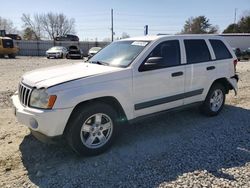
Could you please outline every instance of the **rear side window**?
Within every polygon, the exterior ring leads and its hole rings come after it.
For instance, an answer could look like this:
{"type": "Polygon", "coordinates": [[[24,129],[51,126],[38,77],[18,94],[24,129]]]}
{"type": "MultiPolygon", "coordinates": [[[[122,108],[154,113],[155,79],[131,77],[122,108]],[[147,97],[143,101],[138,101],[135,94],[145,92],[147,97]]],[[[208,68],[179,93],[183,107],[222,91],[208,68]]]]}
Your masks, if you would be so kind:
{"type": "Polygon", "coordinates": [[[213,49],[214,52],[217,60],[226,59],[232,58],[232,55],[231,54],[225,45],[221,40],[211,40],[213,39],[209,40],[213,49]]]}
{"type": "Polygon", "coordinates": [[[206,40],[195,39],[191,39],[193,40],[184,40],[185,48],[186,52],[187,62],[188,64],[204,62],[212,60],[211,59],[210,53],[205,41],[206,40]]]}

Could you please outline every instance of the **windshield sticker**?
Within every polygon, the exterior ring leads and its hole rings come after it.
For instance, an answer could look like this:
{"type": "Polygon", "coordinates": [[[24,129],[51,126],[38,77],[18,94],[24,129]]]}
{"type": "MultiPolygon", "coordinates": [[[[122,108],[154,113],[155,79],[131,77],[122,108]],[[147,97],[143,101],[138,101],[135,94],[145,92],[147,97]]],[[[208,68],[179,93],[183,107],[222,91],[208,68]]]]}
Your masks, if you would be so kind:
{"type": "Polygon", "coordinates": [[[139,41],[134,41],[131,45],[141,46],[145,46],[149,43],[147,42],[139,41]]]}

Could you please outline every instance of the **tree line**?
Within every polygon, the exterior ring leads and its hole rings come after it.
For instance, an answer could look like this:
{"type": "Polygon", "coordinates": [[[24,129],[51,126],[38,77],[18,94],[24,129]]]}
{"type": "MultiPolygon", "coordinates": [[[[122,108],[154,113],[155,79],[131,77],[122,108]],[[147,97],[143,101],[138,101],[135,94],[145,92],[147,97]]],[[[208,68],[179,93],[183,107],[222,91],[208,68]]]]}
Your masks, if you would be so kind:
{"type": "MultiPolygon", "coordinates": [[[[71,35],[75,33],[75,18],[69,18],[62,13],[54,13],[50,12],[43,14],[34,14],[32,17],[28,14],[22,14],[21,19],[23,23],[23,29],[22,33],[24,40],[40,40],[43,38],[48,38],[54,41],[56,37],[71,33],[71,35]]],[[[219,32],[219,26],[211,24],[209,19],[205,16],[201,15],[196,17],[191,17],[186,20],[182,30],[180,33],[185,34],[213,34],[219,32]]],[[[250,10],[248,13],[241,17],[237,23],[230,23],[227,27],[222,33],[250,33],[250,10]]],[[[19,33],[17,29],[14,26],[12,21],[4,18],[0,17],[0,29],[4,29],[8,33],[19,33]]],[[[126,38],[130,35],[124,32],[123,33],[121,38],[126,38]]]]}

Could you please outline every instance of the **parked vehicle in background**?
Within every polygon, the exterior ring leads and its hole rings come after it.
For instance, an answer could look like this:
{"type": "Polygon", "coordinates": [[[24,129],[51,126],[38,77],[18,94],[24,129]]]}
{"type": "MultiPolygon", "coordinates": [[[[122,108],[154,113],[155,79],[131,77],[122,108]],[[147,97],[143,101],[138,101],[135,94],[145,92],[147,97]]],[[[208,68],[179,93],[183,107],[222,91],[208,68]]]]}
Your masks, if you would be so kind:
{"type": "Polygon", "coordinates": [[[83,51],[78,47],[73,45],[68,47],[68,52],[66,56],[67,59],[82,59],[83,57],[83,51]]]}
{"type": "Polygon", "coordinates": [[[6,56],[4,55],[8,55],[9,58],[15,58],[15,57],[19,50],[14,44],[13,39],[12,39],[8,37],[0,37],[0,57],[2,57],[2,58],[6,56]]]}
{"type": "Polygon", "coordinates": [[[240,49],[240,48],[232,48],[239,62],[240,61],[242,57],[242,53],[240,49]]]}
{"type": "Polygon", "coordinates": [[[202,113],[208,116],[217,116],[223,108],[225,101],[225,96],[233,89],[237,95],[237,87],[238,77],[236,73],[237,58],[229,45],[220,36],[202,35],[169,35],[167,36],[146,36],[126,39],[111,43],[90,59],[89,63],[79,63],[33,71],[24,75],[21,79],[18,92],[15,93],[12,99],[18,121],[27,125],[35,136],[42,138],[61,136],[66,139],[73,150],[80,154],[95,155],[103,152],[110,147],[119,131],[119,125],[138,118],[166,110],[195,105],[199,105],[202,113]]]}
{"type": "Polygon", "coordinates": [[[67,34],[68,35],[60,36],[56,37],[55,40],[58,41],[79,41],[79,37],[75,35],[67,34]]]}
{"type": "Polygon", "coordinates": [[[0,36],[5,37],[6,35],[6,31],[4,30],[0,30],[0,36]]]}
{"type": "Polygon", "coordinates": [[[65,47],[59,46],[55,46],[46,51],[46,54],[47,58],[52,58],[50,57],[57,58],[62,58],[66,57],[66,56],[68,52],[67,48],[65,47]]]}
{"type": "Polygon", "coordinates": [[[89,59],[90,58],[100,51],[102,48],[100,47],[93,47],[89,49],[88,54],[89,59]]]}
{"type": "Polygon", "coordinates": [[[250,48],[245,49],[247,50],[243,50],[242,55],[242,59],[246,60],[250,59],[250,48]]]}
{"type": "Polygon", "coordinates": [[[21,36],[20,36],[17,34],[6,34],[6,37],[12,38],[14,40],[22,40],[21,36]]]}

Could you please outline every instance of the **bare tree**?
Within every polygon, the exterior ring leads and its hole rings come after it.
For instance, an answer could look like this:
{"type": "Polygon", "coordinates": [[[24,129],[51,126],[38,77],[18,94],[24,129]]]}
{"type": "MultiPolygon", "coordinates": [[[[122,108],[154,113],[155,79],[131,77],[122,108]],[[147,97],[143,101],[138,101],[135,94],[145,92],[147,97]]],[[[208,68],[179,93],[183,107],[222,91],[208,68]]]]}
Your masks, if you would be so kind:
{"type": "Polygon", "coordinates": [[[16,33],[18,32],[16,28],[13,26],[13,22],[10,20],[0,17],[0,30],[6,30],[7,33],[16,33]]]}
{"type": "Polygon", "coordinates": [[[75,21],[73,18],[69,19],[62,13],[58,14],[56,14],[51,12],[41,16],[41,21],[43,29],[48,35],[50,38],[54,40],[57,36],[61,36],[66,34],[69,33],[74,33],[75,31],[74,26],[75,28],[75,21]]]}
{"type": "Polygon", "coordinates": [[[68,33],[75,33],[75,21],[73,18],[69,19],[62,13],[59,14],[50,12],[51,13],[41,14],[34,14],[33,19],[29,16],[31,15],[23,14],[22,19],[26,28],[30,28],[34,32],[37,37],[38,40],[42,37],[47,37],[53,40],[59,35],[64,35],[68,33]]]}
{"type": "Polygon", "coordinates": [[[36,40],[40,40],[42,37],[42,31],[41,16],[37,14],[34,15],[32,20],[29,14],[23,14],[21,18],[21,19],[24,23],[24,27],[27,28],[28,28],[32,31],[34,35],[36,40]]]}

